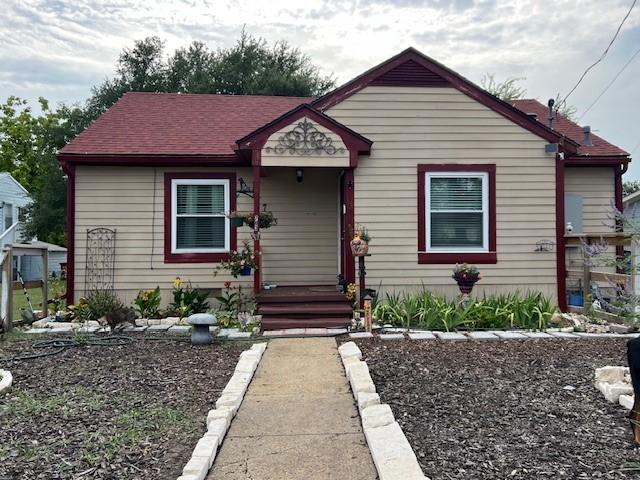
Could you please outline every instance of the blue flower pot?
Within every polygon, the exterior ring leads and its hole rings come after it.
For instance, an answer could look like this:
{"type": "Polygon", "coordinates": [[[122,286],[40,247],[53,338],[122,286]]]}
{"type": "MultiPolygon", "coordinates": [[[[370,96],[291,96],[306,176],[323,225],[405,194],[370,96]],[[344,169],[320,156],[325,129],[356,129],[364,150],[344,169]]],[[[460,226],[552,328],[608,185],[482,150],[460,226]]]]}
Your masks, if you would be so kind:
{"type": "Polygon", "coordinates": [[[251,274],[252,268],[247,266],[246,266],[240,271],[240,275],[243,276],[250,276],[251,274]]]}

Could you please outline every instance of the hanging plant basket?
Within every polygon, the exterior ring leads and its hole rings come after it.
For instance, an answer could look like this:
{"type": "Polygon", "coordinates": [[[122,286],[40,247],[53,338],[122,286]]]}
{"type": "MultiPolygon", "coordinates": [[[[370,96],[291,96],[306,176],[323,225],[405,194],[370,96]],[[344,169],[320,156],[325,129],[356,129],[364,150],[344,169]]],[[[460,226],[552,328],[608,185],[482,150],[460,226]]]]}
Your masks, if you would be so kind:
{"type": "Polygon", "coordinates": [[[252,271],[252,268],[249,266],[244,266],[240,271],[240,276],[250,276],[252,271]]]}
{"type": "Polygon", "coordinates": [[[244,222],[244,219],[241,217],[230,217],[230,226],[235,228],[243,226],[244,222]]]}

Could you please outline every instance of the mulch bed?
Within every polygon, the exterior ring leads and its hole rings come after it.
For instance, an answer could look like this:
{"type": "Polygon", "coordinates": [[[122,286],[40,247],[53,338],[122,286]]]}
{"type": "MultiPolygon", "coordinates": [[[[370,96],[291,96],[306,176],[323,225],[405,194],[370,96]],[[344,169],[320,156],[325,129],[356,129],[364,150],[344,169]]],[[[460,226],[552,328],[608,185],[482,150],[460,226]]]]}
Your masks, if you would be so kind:
{"type": "MultiPolygon", "coordinates": [[[[190,345],[188,338],[173,341],[139,334],[135,343],[124,346],[82,346],[68,349],[57,355],[0,365],[12,372],[14,379],[13,390],[0,398],[0,480],[106,479],[173,480],[179,476],[195,445],[206,429],[206,413],[211,409],[232,374],[241,352],[250,346],[246,343],[227,343],[195,348],[190,345]]],[[[30,350],[31,339],[0,342],[0,358],[30,350]]]]}
{"type": "Polygon", "coordinates": [[[595,479],[638,478],[640,465],[640,449],[633,448],[625,409],[607,402],[593,385],[594,368],[606,365],[626,365],[626,345],[624,340],[598,339],[444,343],[446,342],[384,341],[375,339],[357,341],[367,362],[382,401],[389,404],[413,448],[426,475],[432,479],[595,479]]]}

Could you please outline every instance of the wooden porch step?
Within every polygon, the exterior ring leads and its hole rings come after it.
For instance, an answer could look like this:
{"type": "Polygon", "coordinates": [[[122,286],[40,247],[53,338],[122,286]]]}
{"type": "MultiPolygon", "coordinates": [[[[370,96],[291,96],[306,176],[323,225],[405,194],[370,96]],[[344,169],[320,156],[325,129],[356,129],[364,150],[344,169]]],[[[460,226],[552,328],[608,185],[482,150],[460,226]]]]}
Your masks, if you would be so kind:
{"type": "Polygon", "coordinates": [[[271,316],[262,318],[262,330],[277,330],[293,328],[347,328],[351,323],[351,318],[343,317],[328,317],[298,318],[291,318],[284,316],[271,316]]]}
{"type": "Polygon", "coordinates": [[[284,303],[304,303],[327,302],[350,302],[343,293],[335,292],[336,293],[329,292],[324,293],[315,293],[306,295],[302,293],[296,295],[271,293],[267,295],[261,294],[255,297],[259,304],[284,303]]]}
{"type": "Polygon", "coordinates": [[[290,302],[286,303],[259,303],[258,308],[258,313],[262,315],[308,316],[346,316],[351,317],[353,310],[351,304],[346,302],[321,302],[313,303],[303,302],[290,302]]]}

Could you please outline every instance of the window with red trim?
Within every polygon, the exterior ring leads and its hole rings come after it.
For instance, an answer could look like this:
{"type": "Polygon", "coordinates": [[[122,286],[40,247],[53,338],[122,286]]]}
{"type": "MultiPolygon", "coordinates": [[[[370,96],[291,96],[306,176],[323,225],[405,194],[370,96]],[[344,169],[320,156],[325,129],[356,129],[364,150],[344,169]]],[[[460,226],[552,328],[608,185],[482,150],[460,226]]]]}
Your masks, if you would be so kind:
{"type": "Polygon", "coordinates": [[[418,264],[433,264],[456,263],[464,262],[486,264],[497,262],[496,248],[495,175],[496,168],[494,164],[467,165],[457,164],[438,164],[434,165],[418,165],[418,264]]]}
{"type": "Polygon", "coordinates": [[[236,233],[225,214],[236,208],[235,181],[235,174],[191,172],[165,173],[165,219],[165,263],[196,263],[217,262],[228,259],[229,251],[237,248],[236,233]]]}

